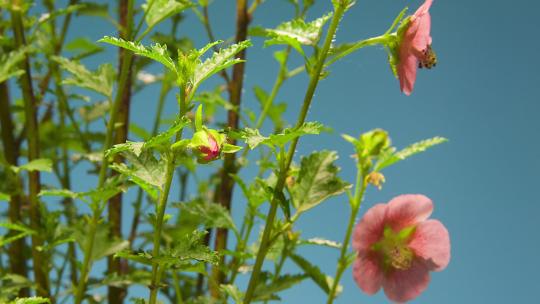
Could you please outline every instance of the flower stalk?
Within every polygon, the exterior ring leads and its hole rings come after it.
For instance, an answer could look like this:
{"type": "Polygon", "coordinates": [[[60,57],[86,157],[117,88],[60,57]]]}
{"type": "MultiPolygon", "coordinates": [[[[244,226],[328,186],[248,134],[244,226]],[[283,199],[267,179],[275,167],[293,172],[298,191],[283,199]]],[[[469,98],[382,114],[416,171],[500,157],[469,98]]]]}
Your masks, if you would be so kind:
{"type": "MultiPolygon", "coordinates": [[[[258,281],[263,263],[269,247],[269,239],[271,235],[278,206],[278,199],[279,195],[283,190],[288,171],[298,143],[298,137],[291,142],[286,158],[282,160],[282,164],[274,191],[273,198],[271,202],[260,246],[246,292],[244,300],[244,304],[251,303],[258,281]]],[[[312,74],[310,76],[310,80],[308,88],[306,92],[301,111],[297,120],[296,127],[300,127],[305,122],[309,108],[311,104],[315,90],[320,79],[320,75],[341,19],[345,12],[346,8],[344,3],[340,2],[337,6],[330,25],[328,29],[324,44],[312,74]]]]}

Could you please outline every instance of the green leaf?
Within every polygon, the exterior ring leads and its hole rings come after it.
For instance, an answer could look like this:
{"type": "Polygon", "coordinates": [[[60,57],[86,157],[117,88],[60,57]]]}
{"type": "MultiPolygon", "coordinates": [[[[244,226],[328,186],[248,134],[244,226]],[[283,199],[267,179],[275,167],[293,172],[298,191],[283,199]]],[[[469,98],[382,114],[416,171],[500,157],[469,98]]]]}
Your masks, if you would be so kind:
{"type": "Polygon", "coordinates": [[[13,51],[7,54],[2,54],[0,57],[0,83],[3,82],[12,77],[17,77],[24,74],[24,70],[18,68],[18,64],[25,58],[25,55],[29,48],[22,48],[15,51],[13,51]]]}
{"type": "Polygon", "coordinates": [[[327,294],[329,293],[330,289],[328,282],[327,277],[317,266],[312,264],[307,260],[300,256],[295,254],[290,254],[289,258],[290,257],[304,272],[307,275],[327,294]]]}
{"type": "Polygon", "coordinates": [[[50,302],[50,300],[46,298],[38,297],[32,297],[28,298],[18,298],[8,304],[49,304],[50,302]]]}
{"type": "Polygon", "coordinates": [[[121,144],[117,144],[111,147],[110,149],[106,150],[105,155],[106,157],[110,157],[123,152],[130,152],[134,154],[135,156],[139,156],[142,152],[143,147],[145,143],[141,142],[134,142],[128,141],[126,142],[121,144]]]}
{"type": "MultiPolygon", "coordinates": [[[[199,63],[195,69],[192,81],[193,86],[195,91],[199,86],[202,82],[214,74],[233,65],[243,61],[239,59],[231,58],[237,54],[248,47],[252,45],[250,41],[246,40],[230,46],[228,48],[222,49],[218,52],[216,52],[209,58],[204,61],[199,63]]],[[[206,50],[204,49],[199,51],[200,55],[206,50]]]]}
{"type": "MultiPolygon", "coordinates": [[[[94,239],[94,244],[92,248],[91,259],[92,261],[96,261],[101,259],[105,257],[113,255],[129,247],[129,242],[116,237],[110,237],[110,228],[106,225],[98,225],[96,233],[94,239]]],[[[75,234],[77,242],[81,248],[84,248],[83,245],[86,244],[86,238],[90,237],[87,233],[86,224],[77,230],[75,234]]]]}
{"type": "Polygon", "coordinates": [[[10,195],[2,192],[0,192],[0,201],[9,201],[10,199],[10,195]]]}
{"type": "Polygon", "coordinates": [[[297,128],[288,128],[284,129],[282,133],[278,134],[274,134],[270,135],[269,140],[265,141],[264,144],[269,144],[276,145],[282,147],[290,141],[298,137],[306,135],[310,135],[319,134],[324,130],[324,126],[320,123],[316,122],[306,122],[301,126],[297,128]]]}
{"type": "Polygon", "coordinates": [[[107,36],[105,36],[97,42],[102,42],[114,45],[125,49],[130,50],[135,54],[141,56],[146,57],[161,63],[170,70],[177,73],[177,68],[175,63],[168,54],[166,45],[161,45],[157,43],[153,44],[149,47],[147,47],[139,43],[136,43],[119,38],[107,36]]]}
{"type": "Polygon", "coordinates": [[[74,53],[74,58],[80,59],[84,57],[101,52],[105,49],[104,48],[96,44],[92,41],[85,37],[77,37],[65,45],[65,50],[74,53]]]}
{"type": "Polygon", "coordinates": [[[276,29],[266,29],[266,35],[272,39],[265,41],[265,46],[277,44],[286,44],[291,46],[301,54],[304,55],[301,45],[316,46],[321,36],[322,28],[327,21],[331,18],[331,14],[326,15],[308,23],[301,19],[297,19],[280,24],[276,29]]]}
{"type": "Polygon", "coordinates": [[[224,153],[235,153],[241,150],[242,148],[242,147],[234,145],[228,144],[229,143],[225,143],[222,145],[222,149],[221,152],[224,153]]]}
{"type": "Polygon", "coordinates": [[[0,248],[1,248],[10,243],[21,238],[31,235],[35,233],[35,231],[23,225],[14,223],[6,222],[0,222],[0,227],[2,227],[9,230],[17,231],[18,233],[5,238],[4,236],[0,236],[0,248]]]}
{"type": "Polygon", "coordinates": [[[254,149],[256,147],[260,144],[268,140],[270,138],[266,137],[265,137],[260,134],[259,130],[255,129],[247,128],[242,129],[244,130],[230,132],[229,134],[232,138],[244,140],[249,147],[250,149],[254,149]]]}
{"type": "Polygon", "coordinates": [[[156,147],[160,147],[164,145],[170,145],[170,138],[174,136],[181,130],[185,127],[189,125],[190,121],[189,119],[184,117],[184,118],[176,120],[168,130],[157,135],[147,140],[144,145],[145,149],[156,147]]]}
{"type": "Polygon", "coordinates": [[[32,171],[40,171],[51,172],[52,170],[52,161],[49,159],[39,158],[41,159],[35,159],[26,164],[20,166],[17,168],[21,170],[32,171]]]}
{"type": "Polygon", "coordinates": [[[281,276],[269,284],[264,284],[258,285],[255,289],[254,294],[253,301],[260,301],[271,300],[276,298],[274,294],[281,291],[288,289],[304,280],[307,277],[304,275],[285,275],[281,276]]]}
{"type": "Polygon", "coordinates": [[[166,19],[190,7],[195,5],[189,1],[185,0],[147,0],[145,4],[142,5],[142,8],[145,14],[145,20],[147,24],[148,28],[145,32],[149,32],[155,26],[166,19]]]}
{"type": "Polygon", "coordinates": [[[351,186],[340,179],[337,175],[340,169],[334,163],[338,157],[336,151],[323,151],[312,153],[309,157],[302,157],[300,170],[297,178],[293,186],[289,190],[291,194],[294,206],[297,208],[297,212],[304,212],[316,206],[328,198],[342,193],[351,186]]]}
{"type": "Polygon", "coordinates": [[[418,153],[423,152],[432,147],[448,141],[446,138],[440,137],[434,137],[413,144],[395,153],[392,149],[381,155],[379,159],[374,168],[374,171],[379,171],[398,162],[406,159],[418,153]]]}
{"type": "Polygon", "coordinates": [[[338,242],[333,241],[320,238],[309,238],[311,239],[304,240],[300,240],[297,245],[315,245],[328,247],[333,248],[340,249],[342,248],[342,244],[338,242]]]}
{"type": "Polygon", "coordinates": [[[225,293],[232,298],[235,302],[235,303],[239,304],[243,303],[244,293],[240,291],[236,285],[228,284],[221,284],[220,286],[220,290],[225,293]]]}
{"type": "Polygon", "coordinates": [[[113,86],[115,79],[115,74],[114,69],[110,63],[103,64],[98,67],[97,71],[93,72],[87,70],[85,66],[78,62],[70,60],[66,58],[55,56],[51,58],[58,63],[61,67],[71,73],[72,77],[66,79],[61,83],[68,85],[73,85],[99,93],[107,97],[111,97],[112,95],[113,86]]]}
{"type": "Polygon", "coordinates": [[[208,228],[225,228],[232,229],[236,233],[238,233],[237,229],[232,219],[228,210],[224,207],[218,204],[214,203],[209,203],[204,201],[198,200],[194,200],[188,203],[182,203],[178,204],[178,207],[185,212],[189,213],[194,216],[196,216],[203,225],[208,228]]]}
{"type": "MultiPolygon", "coordinates": [[[[283,103],[274,104],[270,105],[268,109],[267,114],[273,123],[276,129],[282,129],[285,122],[284,121],[282,115],[287,109],[287,104],[283,103]]],[[[268,98],[268,94],[261,88],[255,85],[254,92],[262,110],[267,106],[267,102],[269,102],[268,98]]]]}
{"type": "Polygon", "coordinates": [[[73,199],[78,198],[82,195],[80,194],[67,189],[44,189],[40,191],[38,195],[39,197],[44,196],[57,196],[69,198],[73,199]]]}

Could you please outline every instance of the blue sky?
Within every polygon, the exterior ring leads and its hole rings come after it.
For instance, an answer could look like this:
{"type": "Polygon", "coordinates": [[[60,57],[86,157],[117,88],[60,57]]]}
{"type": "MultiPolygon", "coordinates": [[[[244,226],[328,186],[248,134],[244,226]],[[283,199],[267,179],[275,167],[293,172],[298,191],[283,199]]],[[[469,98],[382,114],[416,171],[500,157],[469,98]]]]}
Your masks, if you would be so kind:
{"type": "MultiPolygon", "coordinates": [[[[330,76],[319,84],[308,118],[332,127],[335,132],[316,137],[305,137],[300,141],[297,156],[305,155],[314,150],[330,149],[339,151],[343,180],[354,181],[355,169],[351,159],[352,147],[338,135],[344,133],[355,135],[376,127],[388,130],[396,147],[438,135],[450,138],[449,142],[386,170],[387,181],[382,191],[369,190],[360,213],[375,204],[405,193],[422,193],[433,199],[435,206],[433,217],[443,222],[451,233],[452,259],[446,271],[433,274],[431,286],[413,303],[532,303],[538,283],[540,240],[536,233],[540,228],[540,205],[537,187],[540,164],[538,136],[540,132],[539,64],[537,57],[540,52],[538,13],[540,4],[532,0],[504,1],[491,0],[461,1],[435,0],[431,10],[433,47],[438,57],[437,68],[419,71],[415,92],[409,97],[400,93],[398,82],[390,71],[384,50],[379,47],[364,49],[333,65],[330,76]]],[[[402,8],[409,5],[411,14],[422,1],[388,0],[360,0],[346,15],[336,37],[337,42],[350,42],[382,34],[402,8]]],[[[330,200],[304,216],[296,227],[306,237],[321,237],[342,241],[349,212],[345,196],[330,200]]],[[[255,46],[248,50],[244,104],[252,109],[257,106],[250,88],[256,83],[269,91],[278,69],[271,56],[276,47],[262,48],[261,40],[255,39],[255,46]]],[[[272,27],[293,17],[289,4],[283,0],[266,0],[255,13],[253,25],[272,27]]],[[[234,13],[233,1],[215,0],[209,9],[217,39],[227,39],[233,35],[234,13]]],[[[276,99],[288,103],[287,119],[294,121],[307,85],[306,76],[299,76],[286,83],[276,99]]],[[[113,28],[102,20],[76,18],[67,40],[81,35],[96,40],[105,35],[115,35],[113,28]]],[[[133,107],[133,120],[150,129],[152,120],[158,88],[154,86],[139,94],[133,107]]],[[[282,294],[284,303],[322,303],[325,295],[314,283],[307,281],[282,294]]],[[[384,295],[366,296],[356,286],[348,270],[341,279],[345,290],[335,303],[386,303],[384,295]]],[[[327,273],[333,275],[338,252],[327,248],[310,248],[303,251],[304,255],[327,273]]],[[[207,43],[203,29],[191,12],[181,27],[182,34],[194,37],[197,48],[207,43]]],[[[330,0],[318,1],[307,18],[314,19],[331,10],[330,0]]],[[[106,60],[116,64],[116,51],[108,46],[108,52],[85,62],[91,66],[106,60]]],[[[239,220],[243,214],[244,201],[234,200],[233,215],[239,220]]],[[[165,112],[176,113],[174,98],[171,94],[165,112]]],[[[93,184],[93,179],[81,180],[81,189],[93,184]]],[[[288,263],[285,270],[293,273],[298,270],[288,263]]],[[[135,290],[133,294],[147,295],[146,290],[135,290]]],[[[245,176],[253,175],[253,171],[245,170],[245,176]]]]}

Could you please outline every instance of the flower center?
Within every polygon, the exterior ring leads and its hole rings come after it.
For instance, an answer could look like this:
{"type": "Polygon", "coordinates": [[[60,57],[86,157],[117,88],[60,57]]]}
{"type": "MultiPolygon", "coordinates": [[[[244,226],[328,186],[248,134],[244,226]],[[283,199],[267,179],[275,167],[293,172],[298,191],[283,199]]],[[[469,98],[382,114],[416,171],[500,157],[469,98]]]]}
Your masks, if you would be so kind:
{"type": "Polygon", "coordinates": [[[408,243],[415,230],[415,227],[407,227],[396,233],[390,226],[386,226],[384,230],[383,237],[376,243],[372,247],[372,249],[380,254],[381,260],[380,259],[381,265],[385,272],[395,269],[400,270],[405,270],[411,267],[414,256],[414,252],[408,247],[408,243]]]}
{"type": "Polygon", "coordinates": [[[422,52],[422,56],[419,60],[418,67],[421,68],[425,68],[430,69],[436,66],[437,62],[437,57],[431,46],[432,45],[428,45],[426,49],[422,52]]]}

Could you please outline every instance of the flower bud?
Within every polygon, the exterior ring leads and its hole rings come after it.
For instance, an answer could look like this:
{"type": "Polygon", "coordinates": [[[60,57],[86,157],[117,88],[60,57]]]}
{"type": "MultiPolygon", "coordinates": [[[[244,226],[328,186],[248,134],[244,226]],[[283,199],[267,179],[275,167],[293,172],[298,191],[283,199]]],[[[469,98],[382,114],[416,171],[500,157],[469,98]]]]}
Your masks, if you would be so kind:
{"type": "Polygon", "coordinates": [[[192,149],[193,153],[196,155],[198,163],[207,163],[217,159],[220,157],[222,146],[225,140],[225,136],[214,130],[203,128],[202,130],[195,132],[188,147],[192,149]]]}

